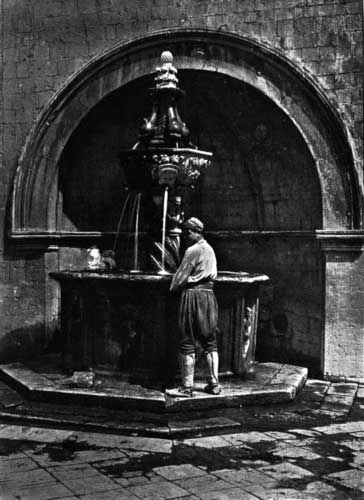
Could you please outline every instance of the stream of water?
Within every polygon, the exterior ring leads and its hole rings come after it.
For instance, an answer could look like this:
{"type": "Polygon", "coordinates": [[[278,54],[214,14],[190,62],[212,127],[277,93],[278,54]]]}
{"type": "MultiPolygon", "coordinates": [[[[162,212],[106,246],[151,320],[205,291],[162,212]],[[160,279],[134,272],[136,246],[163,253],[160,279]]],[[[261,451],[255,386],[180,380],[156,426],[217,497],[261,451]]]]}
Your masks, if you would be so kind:
{"type": "Polygon", "coordinates": [[[160,273],[162,274],[166,272],[165,269],[165,258],[166,236],[166,221],[167,217],[168,201],[168,186],[166,186],[164,191],[163,204],[163,208],[162,229],[162,240],[161,245],[162,243],[161,256],[161,269],[160,273]]]}

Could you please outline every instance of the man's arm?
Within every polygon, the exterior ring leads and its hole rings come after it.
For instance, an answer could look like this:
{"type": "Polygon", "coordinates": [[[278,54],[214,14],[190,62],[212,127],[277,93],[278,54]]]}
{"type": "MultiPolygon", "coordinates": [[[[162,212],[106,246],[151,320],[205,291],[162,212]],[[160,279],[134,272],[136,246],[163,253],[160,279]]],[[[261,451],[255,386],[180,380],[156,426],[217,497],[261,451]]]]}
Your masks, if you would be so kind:
{"type": "Polygon", "coordinates": [[[187,282],[192,270],[194,265],[193,260],[193,254],[187,249],[181,263],[176,272],[172,280],[170,287],[170,291],[176,292],[180,290],[187,282]]]}

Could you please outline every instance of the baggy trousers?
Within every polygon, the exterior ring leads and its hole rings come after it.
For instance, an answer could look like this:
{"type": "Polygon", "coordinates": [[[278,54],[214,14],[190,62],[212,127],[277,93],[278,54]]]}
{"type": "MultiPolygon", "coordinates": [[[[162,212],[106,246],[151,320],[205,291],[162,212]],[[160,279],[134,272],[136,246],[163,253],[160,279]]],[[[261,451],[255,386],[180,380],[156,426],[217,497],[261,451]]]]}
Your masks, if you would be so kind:
{"type": "Polygon", "coordinates": [[[181,354],[194,354],[196,342],[199,342],[206,353],[217,351],[216,333],[218,318],[218,307],[215,295],[213,291],[213,283],[209,282],[189,287],[182,292],[179,311],[180,349],[181,354]]]}

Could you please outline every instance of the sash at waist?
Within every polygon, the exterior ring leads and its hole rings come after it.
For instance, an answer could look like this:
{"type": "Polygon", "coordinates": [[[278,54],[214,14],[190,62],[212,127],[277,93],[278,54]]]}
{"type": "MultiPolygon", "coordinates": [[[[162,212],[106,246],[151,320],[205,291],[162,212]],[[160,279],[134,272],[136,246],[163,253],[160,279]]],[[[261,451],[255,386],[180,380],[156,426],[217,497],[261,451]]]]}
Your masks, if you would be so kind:
{"type": "Polygon", "coordinates": [[[188,283],[185,288],[188,289],[204,290],[208,291],[212,291],[213,289],[214,282],[211,280],[205,280],[194,283],[188,283]]]}

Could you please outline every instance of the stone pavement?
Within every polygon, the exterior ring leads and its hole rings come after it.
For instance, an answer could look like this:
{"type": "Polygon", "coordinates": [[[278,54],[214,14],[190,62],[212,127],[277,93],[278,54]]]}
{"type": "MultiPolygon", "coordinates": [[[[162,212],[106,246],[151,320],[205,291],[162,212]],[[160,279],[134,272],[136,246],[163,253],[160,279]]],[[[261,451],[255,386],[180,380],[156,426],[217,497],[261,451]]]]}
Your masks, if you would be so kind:
{"type": "Polygon", "coordinates": [[[364,499],[364,386],[353,383],[332,383],[319,380],[309,380],[294,402],[263,407],[236,408],[175,416],[175,428],[170,421],[163,437],[163,421],[152,415],[142,417],[130,411],[128,428],[126,413],[115,413],[101,419],[102,409],[82,409],[53,406],[53,418],[49,415],[50,407],[32,404],[33,414],[15,411],[26,404],[22,398],[4,384],[0,386],[3,423],[0,427],[0,500],[28,499],[139,500],[155,499],[214,500],[250,499],[331,500],[364,499]],[[231,421],[231,429],[223,425],[226,420],[231,421]],[[117,428],[117,414],[121,424],[117,428]],[[72,420],[66,420],[72,414],[72,420]]]}

